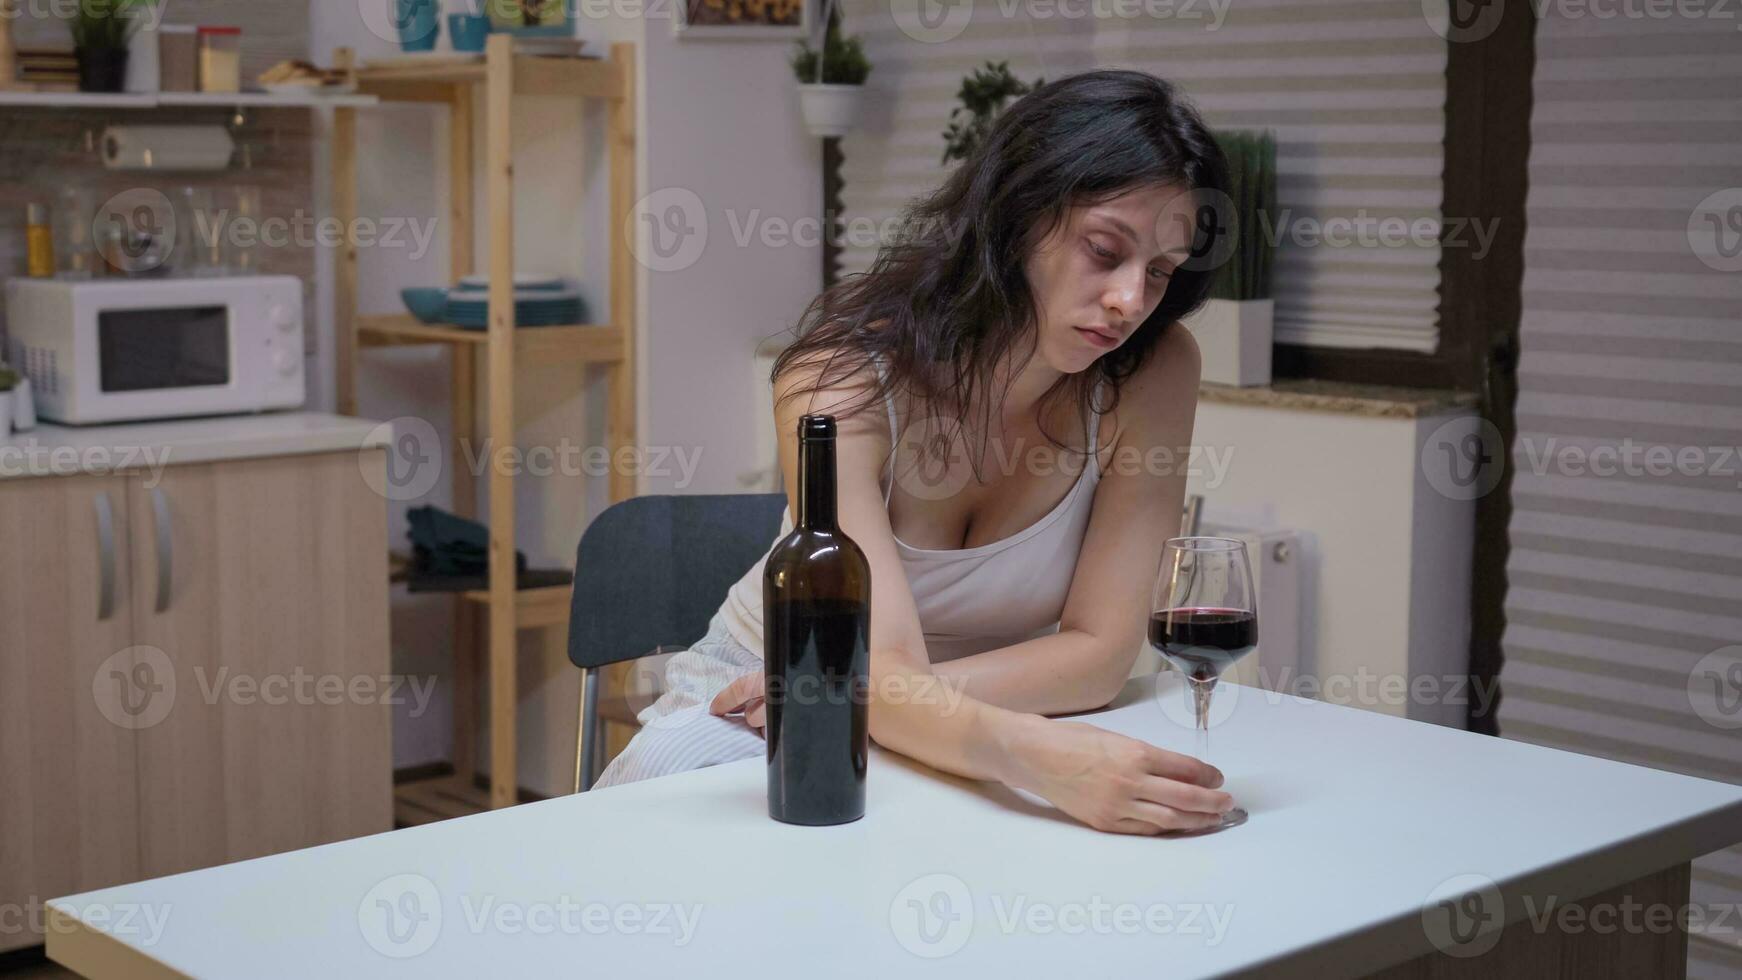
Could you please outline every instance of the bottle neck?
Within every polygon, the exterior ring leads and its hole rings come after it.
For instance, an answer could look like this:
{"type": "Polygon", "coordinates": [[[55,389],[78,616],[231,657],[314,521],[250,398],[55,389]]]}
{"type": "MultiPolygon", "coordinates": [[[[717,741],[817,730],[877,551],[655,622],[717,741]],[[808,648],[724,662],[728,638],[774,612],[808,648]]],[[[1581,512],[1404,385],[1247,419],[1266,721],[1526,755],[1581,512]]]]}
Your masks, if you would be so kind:
{"type": "Polygon", "coordinates": [[[806,529],[831,531],[837,529],[835,443],[833,439],[801,439],[799,447],[798,508],[795,525],[806,529]]]}

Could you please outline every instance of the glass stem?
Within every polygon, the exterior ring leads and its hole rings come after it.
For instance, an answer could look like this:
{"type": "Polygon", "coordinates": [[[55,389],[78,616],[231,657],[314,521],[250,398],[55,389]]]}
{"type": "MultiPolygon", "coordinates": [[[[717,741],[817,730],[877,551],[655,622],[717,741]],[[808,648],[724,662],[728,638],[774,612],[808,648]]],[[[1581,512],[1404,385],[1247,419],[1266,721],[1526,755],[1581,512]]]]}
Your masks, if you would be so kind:
{"type": "Polygon", "coordinates": [[[1211,699],[1215,685],[1215,680],[1201,681],[1194,678],[1189,680],[1189,696],[1192,700],[1195,722],[1195,755],[1201,761],[1208,761],[1210,712],[1211,699]]]}

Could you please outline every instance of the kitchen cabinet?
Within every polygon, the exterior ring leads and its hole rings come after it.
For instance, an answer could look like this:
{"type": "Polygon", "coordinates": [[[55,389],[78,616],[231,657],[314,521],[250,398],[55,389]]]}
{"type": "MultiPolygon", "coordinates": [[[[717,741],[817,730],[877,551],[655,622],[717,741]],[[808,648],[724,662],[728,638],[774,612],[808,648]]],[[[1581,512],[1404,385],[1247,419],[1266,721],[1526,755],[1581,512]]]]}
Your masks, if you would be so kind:
{"type": "Polygon", "coordinates": [[[129,566],[123,559],[127,536],[126,477],[78,475],[0,482],[0,764],[0,911],[0,950],[38,943],[42,903],[51,897],[92,886],[139,879],[137,778],[132,732],[106,717],[102,706],[126,707],[113,685],[133,682],[129,566]]]}
{"type": "Polygon", "coordinates": [[[0,922],[0,950],[42,942],[40,904],[57,895],[221,864],[391,829],[390,704],[406,692],[389,677],[386,503],[366,475],[385,472],[384,450],[365,444],[353,450],[211,460],[101,476],[77,474],[0,479],[0,907],[26,910],[0,922]]]}

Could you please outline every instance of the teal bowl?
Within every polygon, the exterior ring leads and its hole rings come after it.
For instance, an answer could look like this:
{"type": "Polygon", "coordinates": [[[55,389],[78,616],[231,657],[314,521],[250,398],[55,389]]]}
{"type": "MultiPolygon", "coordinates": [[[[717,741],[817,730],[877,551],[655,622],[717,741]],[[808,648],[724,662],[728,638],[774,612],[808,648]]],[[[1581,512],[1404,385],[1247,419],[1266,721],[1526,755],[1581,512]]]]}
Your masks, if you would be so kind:
{"type": "Polygon", "coordinates": [[[440,287],[414,287],[400,290],[405,307],[420,321],[427,324],[442,323],[445,318],[448,289],[440,287]]]}

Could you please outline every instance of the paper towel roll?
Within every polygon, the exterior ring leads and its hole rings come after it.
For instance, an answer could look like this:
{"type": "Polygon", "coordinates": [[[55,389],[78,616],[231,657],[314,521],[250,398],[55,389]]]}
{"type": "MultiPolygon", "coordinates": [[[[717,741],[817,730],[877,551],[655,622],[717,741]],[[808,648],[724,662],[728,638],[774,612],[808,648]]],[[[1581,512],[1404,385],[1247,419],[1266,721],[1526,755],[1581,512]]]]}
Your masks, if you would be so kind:
{"type": "Polygon", "coordinates": [[[110,170],[165,170],[206,171],[227,169],[234,147],[233,142],[226,128],[216,125],[141,125],[137,126],[110,126],[104,130],[101,145],[104,164],[110,170]]]}

